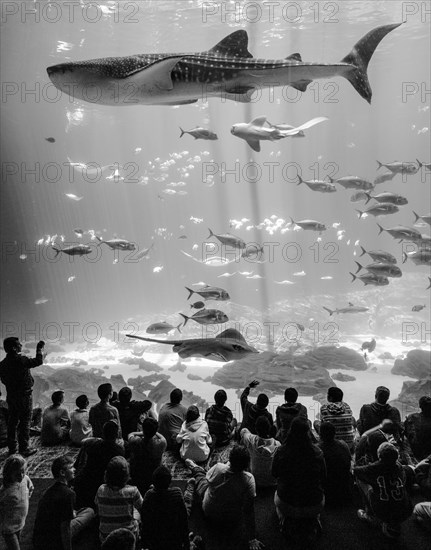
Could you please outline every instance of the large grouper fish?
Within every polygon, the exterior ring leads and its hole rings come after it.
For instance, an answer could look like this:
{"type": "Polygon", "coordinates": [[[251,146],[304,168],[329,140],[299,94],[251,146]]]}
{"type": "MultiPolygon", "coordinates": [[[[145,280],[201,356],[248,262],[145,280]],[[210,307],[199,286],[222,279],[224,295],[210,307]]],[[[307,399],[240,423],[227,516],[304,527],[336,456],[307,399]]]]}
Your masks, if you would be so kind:
{"type": "Polygon", "coordinates": [[[203,357],[210,360],[216,361],[227,362],[241,358],[253,353],[258,353],[257,350],[248,344],[240,332],[235,329],[227,329],[214,338],[203,338],[180,340],[163,340],[144,337],[128,334],[127,337],[134,338],[145,341],[173,345],[173,352],[178,353],[179,357],[184,359],[190,357],[203,357]]]}
{"type": "Polygon", "coordinates": [[[253,91],[287,85],[303,92],[313,80],[342,76],[350,82],[361,96],[370,103],[372,94],[367,74],[368,64],[377,46],[386,35],[402,23],[378,26],[366,34],[354,46],[350,53],[337,63],[329,64],[302,61],[300,54],[295,53],[281,60],[253,58],[248,49],[248,36],[246,31],[240,30],[231,33],[208,51],[193,53],[165,53],[139,54],[123,57],[109,57],[83,61],[61,63],[47,68],[48,76],[57,88],[74,98],[97,104],[117,106],[134,105],[177,105],[194,103],[200,99],[205,101],[210,97],[219,97],[245,103],[251,102],[253,91]]]}

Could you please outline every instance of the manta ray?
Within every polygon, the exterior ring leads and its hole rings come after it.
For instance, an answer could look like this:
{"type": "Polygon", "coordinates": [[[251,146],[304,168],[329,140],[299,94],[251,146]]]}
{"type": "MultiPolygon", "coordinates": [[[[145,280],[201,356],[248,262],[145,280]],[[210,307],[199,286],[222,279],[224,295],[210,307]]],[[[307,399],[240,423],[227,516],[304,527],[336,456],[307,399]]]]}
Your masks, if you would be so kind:
{"type": "Polygon", "coordinates": [[[248,36],[246,30],[238,30],[227,36],[209,50],[198,53],[161,53],[139,54],[123,57],[109,57],[83,61],[61,63],[47,68],[48,76],[56,87],[73,98],[97,104],[117,106],[134,105],[180,105],[194,103],[200,99],[206,100],[212,96],[246,103],[251,102],[254,90],[288,85],[303,92],[311,82],[317,79],[325,79],[341,76],[347,79],[367,102],[371,102],[372,91],[368,80],[367,69],[370,59],[381,40],[402,23],[378,26],[366,34],[354,45],[350,53],[337,63],[325,63],[303,62],[298,52],[279,60],[254,58],[248,50],[248,36]]]}
{"type": "Polygon", "coordinates": [[[173,351],[177,353],[181,358],[196,357],[203,357],[214,361],[227,362],[241,358],[252,353],[258,353],[258,351],[247,343],[241,333],[234,329],[227,329],[214,338],[207,338],[179,340],[165,340],[155,339],[128,334],[127,337],[139,339],[144,341],[160,343],[173,345],[173,351]]]}

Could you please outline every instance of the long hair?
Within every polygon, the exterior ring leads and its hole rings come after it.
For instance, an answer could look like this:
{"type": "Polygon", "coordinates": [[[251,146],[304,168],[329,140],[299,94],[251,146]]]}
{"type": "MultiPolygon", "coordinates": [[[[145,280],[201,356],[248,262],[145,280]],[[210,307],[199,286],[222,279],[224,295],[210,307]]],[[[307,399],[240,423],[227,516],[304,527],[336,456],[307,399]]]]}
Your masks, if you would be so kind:
{"type": "Polygon", "coordinates": [[[4,487],[8,487],[12,485],[16,481],[15,476],[21,469],[26,463],[25,459],[19,454],[15,454],[8,457],[5,462],[3,468],[3,483],[4,487]]]}

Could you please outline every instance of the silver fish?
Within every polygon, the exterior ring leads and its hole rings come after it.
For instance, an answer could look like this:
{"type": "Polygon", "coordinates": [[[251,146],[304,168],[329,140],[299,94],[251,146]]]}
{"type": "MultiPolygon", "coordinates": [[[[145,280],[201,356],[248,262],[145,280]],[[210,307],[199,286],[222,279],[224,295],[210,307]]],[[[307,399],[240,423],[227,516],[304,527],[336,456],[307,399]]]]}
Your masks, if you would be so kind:
{"type": "Polygon", "coordinates": [[[402,272],[401,272],[400,268],[392,263],[376,263],[370,264],[366,266],[362,266],[360,263],[355,261],[358,268],[356,272],[357,274],[361,269],[365,269],[370,272],[378,276],[387,277],[394,277],[398,278],[402,276],[402,272]]]}
{"type": "Polygon", "coordinates": [[[376,286],[385,286],[389,284],[389,279],[384,276],[380,276],[374,273],[365,273],[359,276],[350,272],[349,272],[352,277],[352,283],[357,279],[363,282],[365,286],[369,285],[376,286]]]}
{"type": "Polygon", "coordinates": [[[189,130],[183,130],[180,126],[181,133],[180,137],[181,137],[185,134],[189,134],[193,136],[195,139],[212,140],[218,140],[218,138],[217,134],[207,129],[201,127],[197,127],[193,129],[189,130]]]}
{"type": "Polygon", "coordinates": [[[360,219],[364,214],[370,214],[374,216],[374,217],[391,214],[398,212],[399,210],[398,206],[392,203],[379,203],[369,207],[363,211],[357,210],[360,219]]]}
{"type": "Polygon", "coordinates": [[[382,163],[379,161],[377,161],[378,165],[378,169],[385,167],[395,174],[402,174],[411,175],[416,174],[419,170],[421,165],[417,165],[412,162],[405,162],[395,161],[391,163],[382,163]]]}
{"type": "Polygon", "coordinates": [[[358,191],[351,196],[350,201],[353,202],[358,202],[367,199],[367,193],[364,191],[358,191]]]}
{"type": "Polygon", "coordinates": [[[337,183],[346,189],[351,189],[362,190],[366,191],[374,188],[374,184],[357,176],[345,176],[337,179],[329,178],[331,183],[337,183]]]}
{"type": "Polygon", "coordinates": [[[246,248],[246,243],[241,239],[230,234],[215,234],[209,227],[209,236],[206,238],[216,237],[223,245],[234,247],[232,248],[237,248],[241,249],[246,248]]]}
{"type": "Polygon", "coordinates": [[[317,231],[321,232],[327,230],[326,226],[322,223],[314,220],[303,220],[295,222],[292,217],[291,220],[291,225],[297,225],[303,229],[306,230],[310,230],[317,231]]]}
{"type": "Polygon", "coordinates": [[[420,218],[428,224],[431,225],[431,212],[430,214],[422,215],[422,216],[417,214],[414,210],[413,213],[415,217],[415,224],[420,218]]]}
{"type": "Polygon", "coordinates": [[[81,244],[77,244],[79,245],[74,245],[61,249],[56,246],[57,245],[52,245],[52,248],[56,251],[56,258],[60,252],[64,253],[70,256],[81,256],[90,254],[94,249],[89,245],[81,244]]]}
{"type": "Polygon", "coordinates": [[[380,184],[385,182],[390,181],[394,178],[395,174],[395,172],[394,172],[388,171],[390,172],[386,172],[377,176],[374,181],[374,185],[380,184]]]}
{"type": "Polygon", "coordinates": [[[247,343],[242,335],[234,329],[228,329],[214,338],[191,339],[183,340],[160,340],[132,335],[127,335],[127,337],[134,338],[146,341],[173,345],[172,351],[178,353],[179,357],[184,359],[190,357],[203,357],[210,360],[222,362],[228,362],[233,360],[240,359],[250,354],[258,353],[258,351],[247,343]]]}
{"type": "Polygon", "coordinates": [[[297,185],[304,183],[312,190],[317,192],[328,193],[332,193],[337,191],[337,190],[334,184],[326,182],[327,181],[313,180],[307,181],[302,179],[298,174],[299,183],[297,185]]]}
{"type": "Polygon", "coordinates": [[[366,254],[368,254],[375,262],[386,263],[396,264],[397,262],[396,258],[391,254],[387,252],[379,250],[377,251],[366,251],[361,245],[360,247],[362,251],[362,252],[360,256],[361,257],[366,254]]]}
{"type": "Polygon", "coordinates": [[[196,293],[206,300],[210,300],[225,301],[230,300],[230,297],[227,291],[223,289],[218,287],[214,287],[207,285],[198,290],[193,290],[187,287],[185,287],[189,292],[188,300],[191,296],[196,293]]]}
{"type": "Polygon", "coordinates": [[[229,320],[227,315],[223,312],[219,310],[211,309],[205,309],[205,308],[198,311],[192,316],[188,316],[184,314],[180,313],[180,314],[185,320],[183,327],[186,325],[189,319],[193,320],[202,325],[219,324],[225,323],[229,320]]]}
{"type": "Polygon", "coordinates": [[[389,192],[384,192],[376,195],[372,195],[369,193],[365,193],[367,197],[366,205],[371,199],[373,199],[380,203],[389,203],[397,205],[404,205],[408,204],[408,199],[398,194],[389,192]]]}
{"type": "Polygon", "coordinates": [[[349,302],[348,307],[332,310],[324,306],[322,308],[329,312],[330,316],[334,314],[355,313],[365,312],[369,310],[369,308],[368,307],[356,306],[355,307],[353,303],[349,302]]]}
{"type": "Polygon", "coordinates": [[[166,334],[176,329],[177,331],[181,333],[180,326],[181,328],[182,323],[180,323],[176,326],[171,325],[170,323],[164,322],[156,322],[158,323],[154,323],[147,327],[146,332],[150,334],[166,334]]]}
{"type": "Polygon", "coordinates": [[[388,229],[382,227],[381,225],[377,224],[379,228],[379,235],[384,231],[388,232],[393,238],[403,240],[414,240],[421,239],[421,233],[414,229],[404,226],[396,226],[392,228],[388,229]]]}
{"type": "Polygon", "coordinates": [[[101,238],[97,236],[96,237],[99,241],[99,245],[104,244],[108,245],[112,250],[132,251],[136,249],[136,244],[123,239],[114,239],[108,240],[106,241],[101,238]]]}
{"type": "Polygon", "coordinates": [[[210,50],[198,53],[175,53],[141,54],[123,57],[110,57],[85,61],[61,63],[47,68],[48,76],[57,88],[74,98],[100,104],[121,106],[142,104],[153,105],[177,105],[188,104],[210,97],[219,97],[241,102],[251,102],[251,95],[255,90],[289,85],[303,92],[314,79],[325,79],[341,76],[347,79],[367,102],[371,102],[372,93],[366,70],[373,53],[382,39],[402,23],[379,26],[368,32],[353,47],[350,53],[337,63],[330,64],[302,62],[299,53],[280,60],[255,59],[248,51],[248,36],[245,30],[238,30],[227,36],[210,50]],[[88,93],[88,89],[97,90],[95,95],[88,93]]]}
{"type": "Polygon", "coordinates": [[[403,252],[403,263],[405,263],[408,259],[412,260],[415,265],[420,265],[431,266],[431,250],[427,249],[421,249],[408,253],[403,252]]]}

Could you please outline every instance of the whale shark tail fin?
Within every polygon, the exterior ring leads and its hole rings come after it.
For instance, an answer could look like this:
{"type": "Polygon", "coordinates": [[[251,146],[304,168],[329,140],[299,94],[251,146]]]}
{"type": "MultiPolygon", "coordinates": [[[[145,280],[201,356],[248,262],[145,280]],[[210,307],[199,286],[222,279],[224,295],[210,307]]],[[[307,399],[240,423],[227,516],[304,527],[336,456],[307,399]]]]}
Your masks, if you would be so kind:
{"type": "Polygon", "coordinates": [[[390,32],[402,24],[401,23],[380,26],[370,31],[357,42],[353,47],[350,53],[341,60],[342,63],[346,63],[352,65],[352,69],[344,75],[354,87],[359,94],[369,103],[371,103],[372,92],[367,73],[367,68],[370,60],[375,50],[382,39],[390,32]]]}

